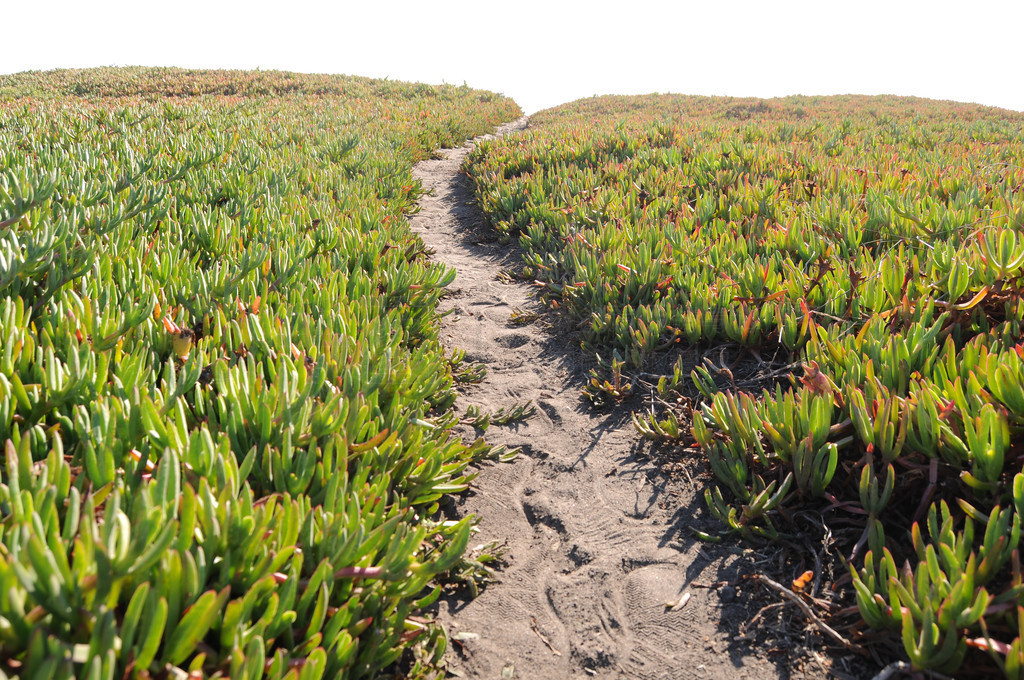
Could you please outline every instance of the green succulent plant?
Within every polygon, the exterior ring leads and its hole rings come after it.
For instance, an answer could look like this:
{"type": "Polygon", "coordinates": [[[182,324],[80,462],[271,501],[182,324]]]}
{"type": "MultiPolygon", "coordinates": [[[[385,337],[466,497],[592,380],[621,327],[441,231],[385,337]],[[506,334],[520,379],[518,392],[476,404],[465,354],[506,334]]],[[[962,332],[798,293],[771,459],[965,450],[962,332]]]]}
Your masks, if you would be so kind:
{"type": "Polygon", "coordinates": [[[862,527],[862,539],[849,548],[852,595],[866,624],[901,632],[907,658],[918,669],[953,673],[973,648],[987,652],[1009,677],[1021,677],[1021,601],[1016,494],[1024,420],[1024,242],[1024,118],[1018,113],[963,104],[894,97],[798,97],[769,100],[654,95],[588,98],[536,114],[527,132],[478,145],[465,165],[491,227],[507,238],[518,237],[543,299],[582,331],[582,345],[599,357],[585,391],[594,402],[618,402],[648,384],[652,407],[632,417],[637,431],[650,440],[700,449],[719,485],[706,491],[708,509],[731,531],[758,541],[785,534],[785,520],[801,508],[835,513],[862,527]],[[760,384],[735,375],[743,361],[772,364],[760,384]],[[714,356],[729,349],[735,363],[707,359],[684,371],[683,355],[693,351],[714,356]],[[917,526],[927,515],[929,544],[917,526]]]}
{"type": "Polygon", "coordinates": [[[413,615],[440,594],[434,578],[456,567],[466,546],[471,522],[432,522],[439,498],[467,487],[470,462],[510,453],[452,439],[454,382],[478,376],[439,345],[437,301],[455,272],[430,261],[404,218],[421,192],[410,166],[439,146],[456,144],[520,114],[511,100],[475,90],[331,76],[159,69],[100,69],[0,76],[0,442],[6,442],[0,491],[0,675],[25,678],[221,677],[303,679],[374,676],[414,648],[411,676],[434,674],[446,644],[443,630],[413,615]]]}

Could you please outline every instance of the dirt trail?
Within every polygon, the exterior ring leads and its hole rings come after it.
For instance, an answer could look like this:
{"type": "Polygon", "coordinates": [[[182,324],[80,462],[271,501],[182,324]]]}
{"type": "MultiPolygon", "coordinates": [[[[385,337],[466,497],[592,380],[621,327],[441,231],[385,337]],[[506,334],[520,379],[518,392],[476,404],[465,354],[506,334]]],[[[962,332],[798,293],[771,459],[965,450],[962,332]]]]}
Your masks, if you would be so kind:
{"type": "MultiPolygon", "coordinates": [[[[529,284],[495,277],[502,269],[522,266],[516,247],[481,244],[483,218],[474,203],[469,180],[458,171],[472,145],[444,152],[444,159],[420,162],[414,173],[433,194],[422,197],[420,212],[411,218],[412,227],[435,252],[434,258],[454,267],[459,274],[441,308],[451,311],[442,330],[445,343],[465,350],[469,360],[487,364],[487,379],[462,390],[458,410],[474,404],[486,412],[530,399],[539,407],[536,415],[523,423],[487,430],[488,441],[523,447],[515,463],[485,466],[469,492],[456,500],[458,515],[477,514],[480,531],[471,546],[496,539],[507,540],[507,566],[500,574],[501,582],[487,586],[475,600],[453,597],[441,602],[437,616],[457,639],[449,652],[449,670],[458,677],[483,678],[633,677],[638,678],[777,678],[781,670],[756,649],[732,641],[739,622],[750,618],[732,584],[737,581],[737,549],[694,542],[687,526],[709,528],[705,520],[693,520],[703,503],[692,483],[668,481],[645,455],[626,414],[595,413],[580,398],[586,372],[578,366],[580,350],[540,321],[518,327],[509,319],[515,309],[542,312],[529,284]],[[689,592],[689,602],[673,611],[665,606],[689,592]]],[[[525,118],[498,130],[500,135],[526,126],[525,118]]]]}

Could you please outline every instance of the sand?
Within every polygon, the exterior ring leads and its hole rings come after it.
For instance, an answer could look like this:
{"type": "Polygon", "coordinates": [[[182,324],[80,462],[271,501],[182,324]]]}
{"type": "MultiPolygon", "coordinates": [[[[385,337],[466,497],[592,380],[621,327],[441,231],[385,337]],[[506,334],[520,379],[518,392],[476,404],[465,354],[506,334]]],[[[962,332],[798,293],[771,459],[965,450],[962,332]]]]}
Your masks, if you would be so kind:
{"type": "MultiPolygon", "coordinates": [[[[464,589],[443,599],[435,615],[454,638],[446,660],[452,676],[472,678],[562,678],[587,677],[670,678],[749,678],[802,677],[756,646],[734,639],[741,624],[752,616],[748,585],[740,577],[752,563],[740,544],[709,544],[696,541],[689,528],[720,529],[705,513],[702,482],[666,474],[636,435],[626,409],[598,412],[582,398],[587,359],[571,336],[552,326],[530,283],[497,276],[501,270],[521,268],[519,248],[489,240],[483,217],[473,200],[471,182],[459,169],[473,143],[416,165],[415,175],[430,192],[410,222],[439,260],[458,270],[451,295],[442,301],[444,343],[467,351],[467,360],[486,363],[488,374],[482,383],[463,386],[457,407],[461,413],[472,404],[487,412],[530,400],[540,408],[525,422],[486,430],[488,442],[523,448],[515,462],[485,465],[469,491],[454,500],[453,515],[476,514],[480,529],[471,546],[498,539],[507,543],[507,563],[496,582],[483,588],[475,600],[464,589]],[[519,326],[511,318],[516,310],[538,312],[540,320],[519,326]]],[[[498,129],[498,135],[525,127],[524,119],[498,129]]],[[[466,425],[466,438],[477,435],[466,425]]]]}

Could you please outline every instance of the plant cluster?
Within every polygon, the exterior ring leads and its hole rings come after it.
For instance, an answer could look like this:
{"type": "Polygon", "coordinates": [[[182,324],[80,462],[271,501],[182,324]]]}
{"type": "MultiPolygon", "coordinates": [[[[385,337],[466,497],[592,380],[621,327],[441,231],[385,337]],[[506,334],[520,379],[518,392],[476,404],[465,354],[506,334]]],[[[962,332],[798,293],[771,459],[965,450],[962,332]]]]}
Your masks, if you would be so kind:
{"type": "Polygon", "coordinates": [[[586,392],[596,400],[621,400],[631,393],[643,371],[680,359],[654,381],[660,404],[684,401],[688,376],[704,399],[699,407],[633,418],[640,432],[653,439],[699,445],[721,485],[707,491],[708,507],[730,530],[748,537],[774,539],[787,532],[783,523],[802,507],[823,510],[833,523],[857,528],[847,554],[857,608],[868,626],[897,631],[915,668],[952,672],[972,647],[987,652],[1007,677],[1024,678],[1024,589],[1018,549],[1024,502],[1021,450],[1024,410],[1024,115],[976,106],[894,97],[792,98],[768,101],[671,96],[589,98],[539,114],[525,133],[488,142],[475,150],[466,166],[491,225],[503,236],[518,235],[545,299],[584,329],[584,346],[602,357],[586,392]],[[729,365],[683,369],[680,347],[732,347],[745,361],[780,355],[793,370],[790,386],[772,385],[755,394],[737,388],[729,365]]]}
{"type": "Polygon", "coordinates": [[[467,446],[451,437],[458,356],[448,356],[438,341],[437,301],[455,272],[430,260],[405,220],[421,191],[410,166],[438,145],[455,143],[519,114],[511,100],[467,89],[346,78],[140,69],[4,76],[0,106],[0,442],[5,442],[0,475],[0,677],[45,678],[354,678],[374,675],[406,655],[409,675],[428,673],[445,649],[444,631],[414,614],[440,593],[434,578],[458,564],[470,534],[470,521],[436,521],[439,498],[467,487],[470,463],[493,453],[482,441],[467,446]],[[187,85],[205,96],[166,99],[187,85]]]}

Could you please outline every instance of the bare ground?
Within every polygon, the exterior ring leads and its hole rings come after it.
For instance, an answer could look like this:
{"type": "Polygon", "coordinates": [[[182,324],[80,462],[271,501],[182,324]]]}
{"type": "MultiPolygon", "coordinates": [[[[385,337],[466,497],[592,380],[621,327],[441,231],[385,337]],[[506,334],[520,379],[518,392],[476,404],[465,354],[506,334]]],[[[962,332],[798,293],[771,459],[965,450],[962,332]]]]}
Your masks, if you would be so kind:
{"type": "MultiPolygon", "coordinates": [[[[707,544],[695,540],[690,529],[714,530],[719,525],[705,516],[700,465],[681,462],[687,474],[667,475],[636,435],[625,412],[596,412],[580,397],[586,375],[579,346],[544,319],[520,326],[512,321],[514,311],[542,312],[530,284],[497,275],[503,270],[522,266],[516,247],[488,243],[481,213],[474,203],[469,179],[459,169],[472,144],[417,165],[415,175],[429,191],[411,222],[438,260],[456,268],[458,276],[443,304],[445,344],[466,350],[468,361],[485,363],[489,372],[482,383],[464,387],[457,406],[461,413],[472,404],[487,412],[530,400],[539,407],[532,419],[505,427],[490,426],[488,442],[523,448],[515,462],[485,466],[469,491],[447,510],[460,517],[473,512],[480,520],[474,544],[497,540],[507,543],[507,564],[498,583],[489,584],[474,600],[463,590],[446,596],[436,614],[453,638],[447,661],[451,675],[473,678],[570,678],[574,677],[729,678],[823,677],[828,673],[815,656],[798,656],[736,639],[743,623],[752,619],[762,603],[752,603],[752,585],[741,578],[759,558],[741,545],[707,544]],[[684,606],[666,607],[688,593],[684,606]]],[[[527,125],[524,119],[499,129],[498,135],[527,125]]]]}

